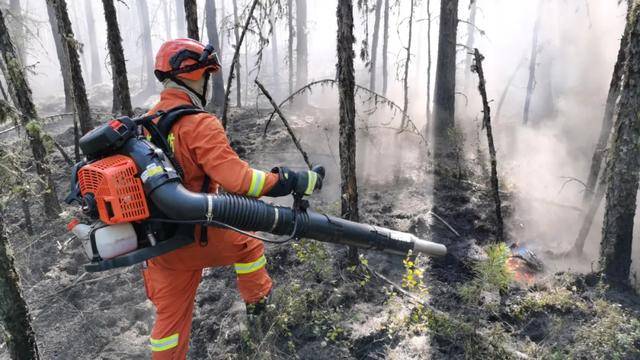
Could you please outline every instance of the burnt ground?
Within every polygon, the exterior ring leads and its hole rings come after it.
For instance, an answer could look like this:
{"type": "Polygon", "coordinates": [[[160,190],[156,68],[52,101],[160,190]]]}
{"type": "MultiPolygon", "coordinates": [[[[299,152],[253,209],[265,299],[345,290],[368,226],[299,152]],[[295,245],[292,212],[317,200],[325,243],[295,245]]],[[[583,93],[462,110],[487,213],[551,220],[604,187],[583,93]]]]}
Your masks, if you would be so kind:
{"type": "MultiPolygon", "coordinates": [[[[405,162],[402,175],[397,177],[369,176],[359,184],[362,221],[404,231],[447,244],[451,253],[442,259],[404,258],[366,251],[357,266],[347,265],[345,247],[306,240],[287,244],[267,246],[268,269],[276,284],[272,306],[258,334],[247,332],[242,302],[235,288],[234,271],[229,268],[206,269],[197,295],[189,357],[195,359],[257,358],[274,359],[341,359],[572,358],[631,359],[640,357],[640,300],[632,290],[610,289],[600,283],[596,275],[538,274],[532,284],[496,280],[504,271],[508,250],[488,248],[493,230],[492,205],[486,190],[486,160],[465,151],[456,171],[436,174],[428,162],[405,162]],[[431,211],[447,222],[458,234],[431,215],[431,211]]],[[[85,273],[82,266],[86,259],[78,241],[66,232],[67,212],[58,221],[43,221],[37,197],[30,198],[36,235],[27,236],[16,201],[11,201],[5,215],[10,225],[8,230],[43,359],[148,359],[147,339],[153,322],[153,308],[145,294],[139,267],[133,267],[96,274],[85,273]]],[[[233,113],[231,135],[235,149],[255,167],[267,169],[282,164],[303,168],[303,163],[278,120],[264,139],[261,126],[268,112],[248,110],[233,113]]],[[[327,180],[322,193],[311,201],[316,210],[334,214],[339,212],[336,129],[323,109],[314,109],[301,116],[290,117],[313,161],[327,166],[327,180]]],[[[72,155],[70,119],[53,120],[44,127],[72,155]]],[[[53,166],[61,199],[68,189],[68,167],[58,153],[53,153],[53,166]]],[[[504,211],[510,218],[515,212],[509,196],[505,197],[504,211]]],[[[4,142],[16,141],[15,133],[0,134],[4,142]]],[[[0,360],[8,357],[0,344],[0,360]]],[[[361,171],[375,172],[375,166],[361,171]]]]}

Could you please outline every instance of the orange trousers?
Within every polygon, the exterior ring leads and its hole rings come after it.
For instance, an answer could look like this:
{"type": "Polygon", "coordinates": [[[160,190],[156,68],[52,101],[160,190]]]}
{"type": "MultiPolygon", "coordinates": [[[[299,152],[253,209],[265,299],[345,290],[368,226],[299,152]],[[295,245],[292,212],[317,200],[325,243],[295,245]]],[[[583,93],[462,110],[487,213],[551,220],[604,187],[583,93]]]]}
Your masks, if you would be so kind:
{"type": "MultiPolygon", "coordinates": [[[[271,292],[272,282],[265,268],[266,261],[262,242],[231,231],[211,227],[207,229],[210,239],[217,239],[203,247],[197,242],[158,257],[149,260],[143,274],[147,295],[156,307],[156,319],[150,339],[153,360],[185,360],[188,351],[195,297],[204,268],[233,265],[237,275],[237,286],[241,296],[246,303],[256,303],[271,292]]],[[[195,239],[200,239],[198,230],[195,239]]]]}

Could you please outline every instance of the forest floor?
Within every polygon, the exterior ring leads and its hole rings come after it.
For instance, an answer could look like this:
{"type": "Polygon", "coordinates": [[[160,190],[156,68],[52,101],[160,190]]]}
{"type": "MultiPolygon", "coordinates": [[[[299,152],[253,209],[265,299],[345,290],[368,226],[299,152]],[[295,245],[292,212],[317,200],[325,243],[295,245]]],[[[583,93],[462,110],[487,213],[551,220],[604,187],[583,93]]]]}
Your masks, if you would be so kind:
{"type": "MultiPolygon", "coordinates": [[[[565,273],[539,273],[526,281],[514,281],[507,265],[511,259],[507,246],[491,246],[493,222],[484,161],[468,156],[460,161],[460,172],[436,174],[430,163],[405,164],[404,175],[384,181],[359,180],[361,221],[413,233],[422,238],[447,244],[451,253],[442,259],[407,258],[371,252],[361,252],[360,265],[347,266],[345,247],[305,240],[282,245],[267,245],[268,269],[275,282],[273,302],[260,337],[246,330],[243,304],[235,288],[235,274],[231,268],[206,269],[196,301],[189,359],[259,358],[270,359],[478,359],[575,358],[636,359],[640,357],[640,298],[631,290],[610,289],[599,283],[597,276],[565,273]],[[445,220],[454,230],[448,229],[435,215],[445,220]]],[[[79,243],[65,230],[66,216],[56,221],[40,221],[40,207],[34,200],[31,209],[35,217],[35,235],[29,236],[24,232],[19,206],[10,206],[5,216],[25,295],[30,308],[43,359],[144,359],[150,356],[147,344],[154,317],[153,305],[146,298],[139,266],[95,274],[85,272],[82,265],[87,261],[79,243]]],[[[252,110],[232,111],[231,135],[237,152],[255,167],[264,169],[283,164],[303,165],[278,119],[264,139],[261,125],[269,112],[252,110]]],[[[327,144],[310,149],[311,160],[327,165],[327,181],[319,197],[311,199],[315,210],[335,214],[339,213],[337,149],[327,138],[327,144]]],[[[335,125],[328,125],[327,115],[320,108],[290,119],[303,144],[318,144],[322,133],[336,133],[335,125]]],[[[46,130],[73,155],[73,146],[69,118],[47,125],[46,130]]],[[[57,152],[52,156],[60,199],[64,198],[68,189],[69,168],[57,152]]],[[[508,224],[515,223],[510,194],[504,204],[508,224]]],[[[1,344],[0,359],[9,358],[1,344]]]]}

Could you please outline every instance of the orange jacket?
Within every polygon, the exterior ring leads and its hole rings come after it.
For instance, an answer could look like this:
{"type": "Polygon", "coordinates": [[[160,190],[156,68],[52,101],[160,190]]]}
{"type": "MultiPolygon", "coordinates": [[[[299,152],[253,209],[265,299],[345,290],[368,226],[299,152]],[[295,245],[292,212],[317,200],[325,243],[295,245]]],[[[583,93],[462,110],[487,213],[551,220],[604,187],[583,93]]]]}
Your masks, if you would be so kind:
{"type": "MultiPolygon", "coordinates": [[[[173,127],[168,138],[170,144],[173,148],[176,159],[184,171],[183,183],[187,189],[199,193],[202,189],[205,173],[212,181],[208,192],[217,192],[219,185],[227,192],[255,197],[260,197],[269,191],[278,181],[278,174],[253,169],[244,161],[240,159],[229,143],[225,131],[220,122],[214,115],[207,113],[201,113],[183,116],[173,127]]],[[[153,113],[161,110],[166,111],[179,105],[191,104],[188,94],[181,90],[169,88],[162,91],[159,102],[148,112],[153,113]]]]}

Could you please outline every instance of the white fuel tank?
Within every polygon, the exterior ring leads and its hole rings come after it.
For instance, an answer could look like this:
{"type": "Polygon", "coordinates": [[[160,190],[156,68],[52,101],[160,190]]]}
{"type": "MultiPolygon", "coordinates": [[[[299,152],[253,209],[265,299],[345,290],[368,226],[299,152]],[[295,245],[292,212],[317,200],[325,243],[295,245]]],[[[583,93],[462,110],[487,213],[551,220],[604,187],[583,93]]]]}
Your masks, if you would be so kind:
{"type": "Polygon", "coordinates": [[[91,244],[89,232],[83,227],[88,227],[88,225],[80,224],[75,226],[72,231],[82,240],[86,254],[91,259],[94,255],[98,255],[103,259],[110,259],[130,252],[136,250],[138,246],[137,235],[131,223],[118,224],[99,227],[93,231],[95,239],[97,254],[94,254],[91,244]]]}

